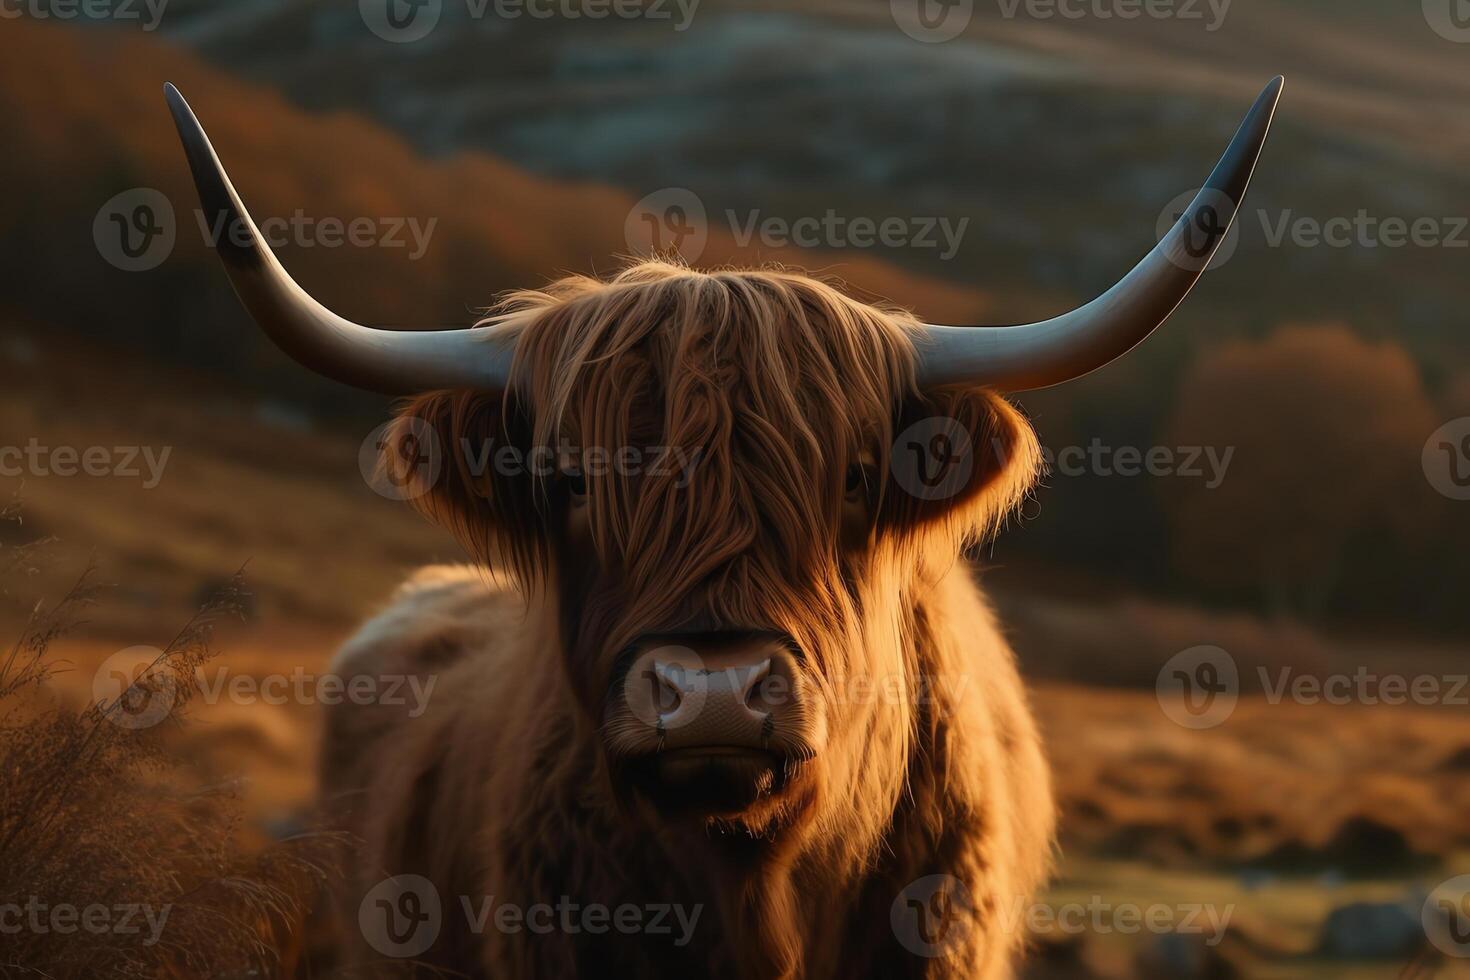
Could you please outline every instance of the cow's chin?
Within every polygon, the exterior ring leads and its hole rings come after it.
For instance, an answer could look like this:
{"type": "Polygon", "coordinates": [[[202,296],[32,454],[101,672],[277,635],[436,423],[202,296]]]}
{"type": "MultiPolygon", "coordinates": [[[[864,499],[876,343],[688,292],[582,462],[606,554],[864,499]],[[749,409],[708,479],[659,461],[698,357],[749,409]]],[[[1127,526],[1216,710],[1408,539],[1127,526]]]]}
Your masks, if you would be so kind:
{"type": "Polygon", "coordinates": [[[804,777],[811,761],[797,763],[781,753],[757,749],[721,746],[670,749],[625,760],[621,774],[635,794],[647,801],[661,818],[674,822],[697,821],[744,827],[753,833],[770,834],[793,821],[802,808],[804,777]]]}

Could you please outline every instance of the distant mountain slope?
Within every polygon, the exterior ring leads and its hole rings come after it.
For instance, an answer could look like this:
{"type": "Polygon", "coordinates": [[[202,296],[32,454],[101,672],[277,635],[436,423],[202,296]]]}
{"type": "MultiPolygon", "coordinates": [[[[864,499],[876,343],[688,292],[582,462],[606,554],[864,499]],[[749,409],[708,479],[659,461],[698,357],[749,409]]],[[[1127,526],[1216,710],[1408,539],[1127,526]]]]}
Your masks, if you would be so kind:
{"type": "MultiPolygon", "coordinates": [[[[0,178],[14,193],[0,216],[0,259],[19,275],[3,300],[11,315],[249,375],[258,368],[278,373],[285,362],[247,324],[204,238],[181,150],[162,100],[162,82],[173,80],[191,101],[257,218],[369,220],[385,235],[397,219],[414,219],[431,233],[418,260],[406,230],[395,236],[411,247],[352,247],[312,236],[281,249],[282,259],[304,285],[344,314],[377,324],[464,325],[502,289],[539,284],[564,271],[607,270],[630,246],[624,231],[636,199],[621,190],[538,177],[489,156],[467,153],[427,163],[398,137],[353,114],[308,115],[268,90],[235,80],[166,42],[118,31],[80,30],[21,20],[6,23],[9,57],[0,60],[0,107],[12,151],[0,159],[0,178]],[[98,210],[115,195],[139,187],[158,189],[172,205],[178,240],[166,261],[150,271],[125,272],[108,264],[93,237],[98,210]]],[[[860,288],[914,307],[932,317],[963,319],[981,314],[986,302],[979,292],[904,272],[864,255],[739,247],[730,232],[716,226],[700,258],[701,264],[787,260],[830,270],[860,288]]],[[[303,373],[281,372],[294,388],[303,373]]]]}
{"type": "MultiPolygon", "coordinates": [[[[897,29],[889,3],[853,0],[789,3],[703,0],[682,32],[666,21],[472,18],[464,1],[444,0],[438,28],[422,43],[390,44],[367,30],[355,5],[316,0],[258,1],[245,10],[202,0],[178,0],[164,26],[212,59],[278,87],[301,106],[368,113],[431,155],[486,149],[537,173],[616,184],[640,195],[667,186],[689,186],[717,213],[923,215],[970,222],[953,259],[919,248],[876,248],[870,253],[920,273],[978,286],[997,297],[996,317],[1009,321],[1045,315],[1106,288],[1151,242],[1164,204],[1201,182],[1255,92],[1278,71],[1290,79],[1274,133],[1255,182],[1237,256],[1192,298],[1188,316],[1202,338],[1263,330],[1285,318],[1337,318],[1402,342],[1428,367],[1470,361],[1470,335],[1457,326],[1470,299],[1463,248],[1350,243],[1340,247],[1276,237],[1278,229],[1340,221],[1430,218],[1447,237],[1470,202],[1467,47],[1436,35],[1417,4],[1268,0],[1179,3],[1201,20],[1034,17],[1030,0],[977,1],[968,31],[946,44],[922,44],[897,29]]],[[[1173,333],[1141,354],[1163,371],[1187,340],[1173,333]]]]}
{"type": "MultiPolygon", "coordinates": [[[[1411,138],[1449,160],[1470,155],[1470,133],[1459,127],[1437,129],[1470,94],[1462,47],[1435,34],[1418,5],[1334,0],[1178,0],[1179,17],[1063,16],[1055,11],[1110,9],[1102,3],[1033,4],[1025,0],[976,2],[966,31],[949,44],[920,45],[897,29],[889,4],[852,0],[799,1],[701,0],[688,19],[606,20],[517,17],[471,16],[469,2],[445,2],[435,31],[420,44],[387,44],[367,31],[355,6],[320,0],[270,0],[225,4],[210,0],[175,0],[163,27],[209,54],[247,69],[268,69],[309,104],[326,104],[349,96],[380,101],[389,113],[428,112],[416,137],[459,143],[480,128],[528,109],[554,110],[561,97],[576,89],[589,96],[598,82],[615,77],[621,82],[677,76],[695,85],[735,67],[765,87],[826,72],[849,93],[912,95],[903,75],[923,74],[942,86],[945,74],[975,75],[978,66],[993,80],[1044,73],[1068,74],[1090,88],[1163,89],[1208,97],[1256,88],[1262,76],[1290,71],[1296,99],[1329,125],[1361,124],[1363,139],[1411,138]],[[500,84],[530,75],[548,82],[532,93],[500,84]],[[889,70],[856,75],[835,70],[864,64],[889,70]],[[473,74],[445,70],[474,64],[473,74]],[[442,101],[433,105],[422,100],[430,91],[442,101]]],[[[798,101],[819,93],[792,92],[798,101]]]]}

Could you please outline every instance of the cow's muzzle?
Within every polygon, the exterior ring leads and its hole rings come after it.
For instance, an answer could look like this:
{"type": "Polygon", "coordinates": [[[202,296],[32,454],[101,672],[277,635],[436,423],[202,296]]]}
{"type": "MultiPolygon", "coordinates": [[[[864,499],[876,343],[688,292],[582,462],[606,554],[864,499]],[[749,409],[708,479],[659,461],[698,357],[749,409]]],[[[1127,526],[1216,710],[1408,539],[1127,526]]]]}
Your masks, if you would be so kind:
{"type": "Polygon", "coordinates": [[[812,754],[802,736],[808,706],[803,691],[799,652],[789,635],[766,631],[726,631],[709,633],[648,635],[633,645],[609,694],[608,721],[609,748],[628,762],[637,783],[662,806],[706,812],[737,812],[763,797],[780,792],[793,769],[812,754]]]}

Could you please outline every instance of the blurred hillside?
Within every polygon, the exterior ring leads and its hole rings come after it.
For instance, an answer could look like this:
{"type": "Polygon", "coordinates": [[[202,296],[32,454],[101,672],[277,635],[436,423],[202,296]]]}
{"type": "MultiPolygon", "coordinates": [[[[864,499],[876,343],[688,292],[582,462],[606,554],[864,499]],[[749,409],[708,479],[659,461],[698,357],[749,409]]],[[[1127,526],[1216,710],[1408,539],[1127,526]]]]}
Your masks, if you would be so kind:
{"type": "MultiPolygon", "coordinates": [[[[1232,4],[1218,30],[1205,21],[1004,18],[997,4],[978,4],[967,32],[944,44],[920,44],[897,29],[886,2],[739,3],[705,0],[683,31],[667,21],[473,18],[464,3],[446,3],[434,33],[418,44],[385,43],[364,27],[355,8],[319,0],[222,5],[208,0],[179,0],[164,28],[223,66],[281,88],[294,102],[315,110],[346,109],[369,114],[433,157],[478,148],[544,174],[612,183],[642,194],[667,186],[691,187],[716,212],[904,214],[971,218],[961,252],[950,262],[925,249],[889,248],[884,257],[996,294],[998,323],[1042,316],[1108,286],[1155,238],[1155,221],[1167,200],[1201,183],[1250,100],[1270,76],[1285,72],[1290,82],[1250,204],[1280,216],[1453,215],[1469,197],[1470,134],[1459,121],[1470,87],[1461,50],[1428,30],[1417,5],[1268,0],[1232,4]]],[[[1227,271],[1190,300],[1190,331],[1175,331],[1143,353],[1161,370],[1183,350],[1234,333],[1259,334],[1282,318],[1348,319],[1367,333],[1393,335],[1435,371],[1464,364],[1470,341],[1456,325],[1470,295],[1456,249],[1270,248],[1260,220],[1252,220],[1227,271]]]]}

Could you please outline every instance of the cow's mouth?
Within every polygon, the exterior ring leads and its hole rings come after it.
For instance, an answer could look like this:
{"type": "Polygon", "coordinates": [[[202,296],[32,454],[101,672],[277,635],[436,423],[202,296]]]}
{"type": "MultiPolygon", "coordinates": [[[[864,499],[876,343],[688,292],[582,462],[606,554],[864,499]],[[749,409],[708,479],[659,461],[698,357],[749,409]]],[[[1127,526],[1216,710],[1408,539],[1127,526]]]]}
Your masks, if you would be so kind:
{"type": "Polygon", "coordinates": [[[672,814],[737,815],[761,800],[779,794],[789,779],[788,760],[774,752],[737,746],[687,746],[647,755],[633,763],[631,773],[639,789],[661,810],[672,814]]]}

